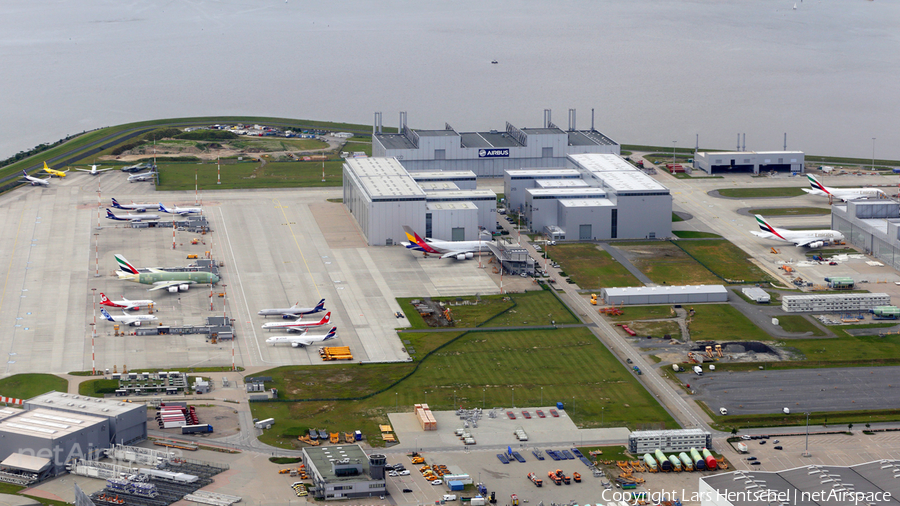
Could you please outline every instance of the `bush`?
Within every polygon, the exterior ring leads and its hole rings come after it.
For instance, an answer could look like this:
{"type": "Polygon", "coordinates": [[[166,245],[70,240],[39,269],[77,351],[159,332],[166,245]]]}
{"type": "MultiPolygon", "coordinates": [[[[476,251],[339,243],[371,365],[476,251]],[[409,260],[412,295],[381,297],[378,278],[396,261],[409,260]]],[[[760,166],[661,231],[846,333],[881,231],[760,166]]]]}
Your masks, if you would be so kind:
{"type": "Polygon", "coordinates": [[[220,130],[197,130],[189,132],[183,132],[172,137],[177,139],[215,141],[213,140],[228,140],[237,139],[238,135],[234,134],[233,132],[220,130]]]}
{"type": "Polygon", "coordinates": [[[142,144],[144,141],[135,141],[137,142],[132,142],[120,145],[112,150],[111,153],[113,155],[119,155],[136,147],[142,144]]]}
{"type": "Polygon", "coordinates": [[[143,140],[149,141],[160,140],[166,138],[174,138],[183,132],[177,128],[159,128],[148,133],[143,136],[143,140]]]}

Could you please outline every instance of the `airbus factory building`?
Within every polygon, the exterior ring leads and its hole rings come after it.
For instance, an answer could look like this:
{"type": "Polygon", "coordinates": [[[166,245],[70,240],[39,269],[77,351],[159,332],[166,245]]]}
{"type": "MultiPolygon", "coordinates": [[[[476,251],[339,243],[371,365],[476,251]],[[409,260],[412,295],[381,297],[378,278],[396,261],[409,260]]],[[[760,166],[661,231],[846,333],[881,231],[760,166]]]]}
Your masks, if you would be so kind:
{"type": "Polygon", "coordinates": [[[609,137],[594,129],[593,124],[589,130],[578,130],[575,125],[575,110],[569,110],[569,125],[565,131],[552,123],[550,110],[545,110],[543,128],[518,128],[507,122],[504,131],[493,130],[482,132],[457,132],[448,124],[441,130],[411,130],[406,124],[406,114],[401,112],[399,133],[383,133],[381,122],[381,113],[376,113],[373,138],[373,157],[396,157],[409,171],[434,170],[459,170],[472,171],[479,177],[503,177],[504,171],[526,167],[556,167],[565,165],[567,154],[596,153],[620,154],[620,145],[609,137]]]}

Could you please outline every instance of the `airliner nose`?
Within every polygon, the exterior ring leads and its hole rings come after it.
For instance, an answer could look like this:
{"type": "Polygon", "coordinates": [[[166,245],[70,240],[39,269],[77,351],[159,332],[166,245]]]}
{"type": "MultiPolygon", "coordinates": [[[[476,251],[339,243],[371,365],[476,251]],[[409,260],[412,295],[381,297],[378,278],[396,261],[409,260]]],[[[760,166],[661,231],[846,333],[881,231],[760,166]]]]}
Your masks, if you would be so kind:
{"type": "Polygon", "coordinates": [[[214,284],[218,283],[220,279],[218,275],[213,275],[212,278],[212,283],[214,284]]]}

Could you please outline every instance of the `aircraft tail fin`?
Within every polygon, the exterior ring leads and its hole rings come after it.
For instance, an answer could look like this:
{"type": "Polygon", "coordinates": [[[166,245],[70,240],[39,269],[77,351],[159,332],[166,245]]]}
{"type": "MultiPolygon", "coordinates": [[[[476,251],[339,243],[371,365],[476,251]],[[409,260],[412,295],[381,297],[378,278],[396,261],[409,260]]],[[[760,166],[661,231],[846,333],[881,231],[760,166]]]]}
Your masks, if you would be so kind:
{"type": "Polygon", "coordinates": [[[313,310],[317,312],[325,310],[325,299],[321,299],[315,307],[313,310]]]}
{"type": "Polygon", "coordinates": [[[123,271],[128,274],[133,275],[138,275],[139,273],[138,269],[125,259],[125,257],[119,254],[115,254],[115,258],[120,268],[119,272],[123,271]]]}
{"type": "Polygon", "coordinates": [[[331,316],[331,312],[329,312],[319,321],[318,325],[324,325],[329,323],[330,321],[331,316]]]}
{"type": "Polygon", "coordinates": [[[159,203],[158,211],[167,213],[171,213],[171,211],[165,208],[165,206],[161,203],[159,203]]]}
{"type": "Polygon", "coordinates": [[[778,231],[775,227],[771,225],[760,215],[754,215],[757,221],[757,223],[761,231],[771,234],[783,240],[788,241],[778,231]]]}
{"type": "Polygon", "coordinates": [[[104,318],[110,321],[115,321],[105,309],[101,309],[101,313],[104,318]]]}
{"type": "Polygon", "coordinates": [[[120,209],[122,208],[115,198],[112,198],[112,205],[114,208],[118,208],[120,209]]]}
{"type": "Polygon", "coordinates": [[[106,209],[107,215],[106,217],[109,219],[114,219],[114,220],[118,219],[111,211],[109,208],[106,209]]]}
{"type": "Polygon", "coordinates": [[[103,292],[101,292],[100,295],[101,295],[100,302],[101,305],[106,305],[110,304],[110,300],[107,298],[103,292]]]}
{"type": "Polygon", "coordinates": [[[407,238],[410,242],[415,244],[419,246],[424,251],[428,253],[439,253],[431,246],[424,240],[412,229],[408,226],[404,225],[402,228],[406,234],[407,238]]]}
{"type": "Polygon", "coordinates": [[[812,174],[807,174],[808,181],[810,182],[812,189],[820,191],[826,194],[830,194],[830,193],[823,184],[818,181],[815,176],[811,175],[812,174]]]}
{"type": "Polygon", "coordinates": [[[330,330],[326,335],[323,340],[327,340],[336,338],[337,327],[335,326],[330,329],[330,330]]]}

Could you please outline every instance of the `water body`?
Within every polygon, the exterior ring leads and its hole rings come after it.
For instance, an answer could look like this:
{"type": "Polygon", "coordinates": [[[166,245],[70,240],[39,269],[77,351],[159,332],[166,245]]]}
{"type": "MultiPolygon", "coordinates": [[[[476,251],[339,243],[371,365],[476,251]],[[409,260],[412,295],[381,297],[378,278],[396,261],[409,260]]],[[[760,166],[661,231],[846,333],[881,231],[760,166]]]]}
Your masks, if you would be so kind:
{"type": "Polygon", "coordinates": [[[900,95],[896,91],[900,77],[900,2],[853,0],[797,0],[780,0],[482,1],[426,2],[346,0],[342,3],[289,0],[156,1],[150,0],[74,2],[38,0],[0,7],[0,157],[83,130],[154,118],[234,114],[334,120],[371,124],[374,110],[384,112],[385,126],[397,126],[397,111],[407,111],[412,128],[443,128],[446,121],[459,131],[502,129],[506,120],[520,127],[541,127],[544,108],[552,109],[554,122],[565,129],[568,108],[577,109],[577,127],[588,128],[593,107],[596,128],[622,142],[693,147],[698,133],[701,146],[735,149],[738,133],[745,133],[748,150],[781,149],[787,131],[789,148],[818,154],[872,157],[873,138],[876,157],[900,159],[900,95]]]}

